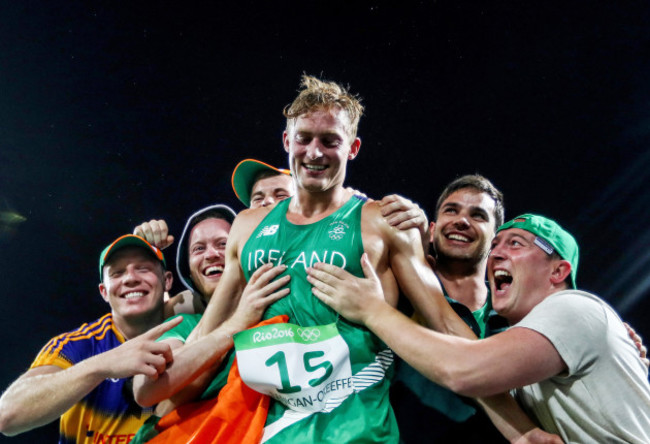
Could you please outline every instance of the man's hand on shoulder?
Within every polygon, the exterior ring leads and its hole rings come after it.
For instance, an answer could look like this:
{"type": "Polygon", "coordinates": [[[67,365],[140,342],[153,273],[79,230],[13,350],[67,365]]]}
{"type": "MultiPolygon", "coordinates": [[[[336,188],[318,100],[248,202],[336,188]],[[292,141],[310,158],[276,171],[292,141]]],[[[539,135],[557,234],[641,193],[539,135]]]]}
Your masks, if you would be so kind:
{"type": "Polygon", "coordinates": [[[421,238],[428,243],[429,233],[429,225],[427,217],[424,211],[420,208],[418,204],[402,196],[395,194],[385,196],[385,197],[379,201],[382,215],[390,225],[402,230],[416,228],[419,230],[421,238]]]}
{"type": "Polygon", "coordinates": [[[629,336],[634,343],[639,353],[639,356],[641,360],[646,367],[650,367],[650,361],[647,356],[647,349],[643,342],[641,337],[628,323],[624,322],[624,326],[625,326],[629,336]]]}

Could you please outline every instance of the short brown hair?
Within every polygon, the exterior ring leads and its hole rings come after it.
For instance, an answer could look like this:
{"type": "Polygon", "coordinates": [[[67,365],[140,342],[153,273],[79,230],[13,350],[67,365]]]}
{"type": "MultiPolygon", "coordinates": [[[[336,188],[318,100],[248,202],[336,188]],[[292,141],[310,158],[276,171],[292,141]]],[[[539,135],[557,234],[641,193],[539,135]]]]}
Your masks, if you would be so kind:
{"type": "Polygon", "coordinates": [[[457,178],[446,186],[439,198],[436,205],[434,217],[437,219],[439,211],[444,201],[454,192],[463,189],[473,189],[479,192],[485,193],[493,199],[495,203],[494,211],[495,225],[495,229],[501,226],[504,221],[504,198],[502,192],[497,189],[486,177],[477,174],[472,175],[467,175],[457,178]]]}
{"type": "Polygon", "coordinates": [[[287,119],[287,131],[289,131],[290,127],[297,118],[318,108],[329,109],[333,107],[337,107],[347,112],[350,122],[350,127],[348,130],[350,137],[356,137],[359,120],[363,113],[364,108],[361,104],[361,99],[356,95],[350,93],[348,89],[334,82],[321,80],[315,77],[304,74],[302,75],[299,93],[292,103],[285,106],[283,110],[283,114],[287,119]]]}

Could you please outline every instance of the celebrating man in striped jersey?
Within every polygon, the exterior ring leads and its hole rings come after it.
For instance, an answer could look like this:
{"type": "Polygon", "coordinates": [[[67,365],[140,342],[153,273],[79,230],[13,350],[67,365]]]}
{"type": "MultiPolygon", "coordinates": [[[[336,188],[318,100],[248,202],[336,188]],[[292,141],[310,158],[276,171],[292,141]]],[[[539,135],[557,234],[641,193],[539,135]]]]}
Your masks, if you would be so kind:
{"type": "Polygon", "coordinates": [[[17,379],[0,398],[0,432],[12,436],[46,424],[61,417],[59,443],[114,442],[128,442],[151,413],[152,409],[139,407],[128,393],[132,391],[124,386],[132,375],[141,374],[154,378],[165,369],[171,358],[170,346],[154,341],[164,332],[178,324],[177,320],[160,325],[163,320],[163,293],[172,287],[172,273],[166,270],[165,259],[161,251],[137,235],[125,235],[117,239],[104,249],[99,260],[100,283],[99,288],[102,298],[111,306],[111,312],[70,332],[54,337],[42,349],[28,371],[17,379]]]}

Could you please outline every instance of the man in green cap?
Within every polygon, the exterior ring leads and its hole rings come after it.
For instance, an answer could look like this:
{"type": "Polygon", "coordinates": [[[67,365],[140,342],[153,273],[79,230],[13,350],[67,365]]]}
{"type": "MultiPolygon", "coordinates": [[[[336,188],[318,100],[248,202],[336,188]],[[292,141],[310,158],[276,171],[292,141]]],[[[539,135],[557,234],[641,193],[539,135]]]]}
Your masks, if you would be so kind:
{"type": "Polygon", "coordinates": [[[4,435],[12,436],[44,425],[60,417],[60,442],[72,443],[93,442],[128,442],[153,410],[136,404],[125,385],[130,377],[141,373],[153,378],[162,373],[171,361],[171,350],[167,344],[154,342],[159,336],[176,325],[178,320],[159,325],[163,320],[163,293],[171,287],[172,279],[161,251],[138,236],[126,235],[118,238],[106,247],[100,255],[99,266],[100,280],[99,289],[102,297],[110,306],[111,312],[74,330],[54,337],[42,349],[27,372],[18,378],[5,392],[0,400],[0,430],[4,435]]]}
{"type": "Polygon", "coordinates": [[[356,278],[339,268],[317,263],[309,272],[316,296],[348,319],[365,325],[389,345],[396,353],[429,378],[465,396],[486,396],[514,389],[518,400],[546,431],[560,435],[567,442],[605,442],[650,443],[650,386],[648,382],[648,370],[638,356],[638,352],[619,317],[611,307],[595,295],[575,289],[579,250],[574,237],[553,221],[540,215],[524,214],[501,226],[494,239],[488,261],[488,275],[494,307],[513,327],[482,341],[471,341],[438,333],[419,326],[385,303],[379,283],[367,259],[361,259],[366,279],[356,278]]]}
{"type": "Polygon", "coordinates": [[[263,162],[253,159],[246,159],[238,163],[233,171],[232,180],[232,186],[235,193],[238,198],[246,207],[255,208],[268,206],[290,197],[295,193],[295,188],[289,170],[277,168],[263,162]]]}

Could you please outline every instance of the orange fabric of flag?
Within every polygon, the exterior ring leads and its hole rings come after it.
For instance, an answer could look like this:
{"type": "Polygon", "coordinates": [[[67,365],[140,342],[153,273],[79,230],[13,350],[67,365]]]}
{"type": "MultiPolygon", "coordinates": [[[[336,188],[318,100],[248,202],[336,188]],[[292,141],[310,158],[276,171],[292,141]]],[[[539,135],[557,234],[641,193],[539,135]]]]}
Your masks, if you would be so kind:
{"type": "MultiPolygon", "coordinates": [[[[155,427],[159,434],[147,442],[153,444],[176,444],[180,443],[197,444],[211,443],[228,444],[256,444],[260,442],[267,416],[270,398],[257,392],[246,385],[240,377],[236,359],[235,359],[228,376],[227,382],[216,398],[183,405],[161,418],[155,427]]],[[[271,324],[288,322],[288,316],[280,315],[259,323],[252,328],[271,324]]]]}

